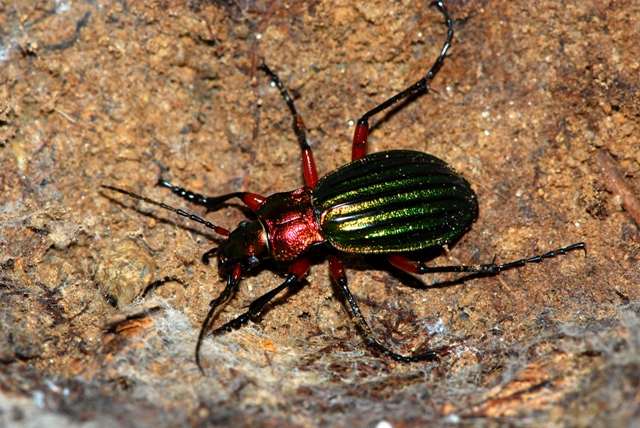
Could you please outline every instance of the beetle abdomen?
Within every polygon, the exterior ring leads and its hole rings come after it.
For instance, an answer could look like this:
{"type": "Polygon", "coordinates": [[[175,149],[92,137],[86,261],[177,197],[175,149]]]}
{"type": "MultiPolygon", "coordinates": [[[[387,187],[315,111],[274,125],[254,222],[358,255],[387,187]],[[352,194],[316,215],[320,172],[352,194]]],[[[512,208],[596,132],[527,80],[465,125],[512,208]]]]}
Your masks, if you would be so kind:
{"type": "Polygon", "coordinates": [[[325,239],[338,249],[349,252],[368,253],[383,253],[413,251],[446,244],[465,232],[476,217],[478,210],[476,196],[469,183],[443,161],[426,153],[402,150],[395,150],[372,154],[352,162],[328,174],[319,180],[313,192],[312,203],[325,239]]]}

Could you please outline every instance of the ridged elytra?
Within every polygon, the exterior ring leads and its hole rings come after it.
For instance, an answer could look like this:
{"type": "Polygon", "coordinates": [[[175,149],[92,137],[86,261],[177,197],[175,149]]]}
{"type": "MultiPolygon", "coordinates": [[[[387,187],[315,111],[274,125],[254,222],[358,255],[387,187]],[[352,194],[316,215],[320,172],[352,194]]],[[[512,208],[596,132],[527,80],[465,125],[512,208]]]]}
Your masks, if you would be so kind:
{"type": "Polygon", "coordinates": [[[449,243],[465,232],[476,218],[478,210],[476,196],[468,182],[443,161],[426,153],[404,150],[394,150],[367,155],[331,172],[319,180],[313,192],[312,204],[325,239],[338,250],[363,254],[417,251],[449,243]]]}
{"type": "Polygon", "coordinates": [[[438,57],[424,78],[364,114],[357,123],[352,144],[352,162],[328,174],[319,180],[303,122],[291,98],[279,79],[264,63],[261,68],[278,88],[293,117],[293,126],[301,148],[305,187],[289,192],[279,193],[266,197],[248,192],[236,192],[214,197],[204,197],[163,180],[158,183],[192,203],[203,206],[212,211],[228,200],[238,198],[255,213],[256,219],[242,223],[232,232],[190,213],[113,186],[103,187],[161,207],[200,223],[226,238],[221,244],[203,255],[203,262],[207,265],[211,256],[217,255],[219,274],[226,278],[226,287],[212,302],[199,334],[195,358],[198,366],[204,374],[200,361],[200,347],[217,308],[229,299],[240,283],[242,274],[252,269],[266,259],[289,263],[287,278],[282,284],[252,302],[246,312],[214,330],[214,335],[240,327],[261,311],[264,306],[283,290],[300,282],[310,268],[310,254],[316,246],[326,246],[331,276],[343,292],[364,335],[366,344],[393,359],[406,362],[435,359],[449,352],[446,346],[412,355],[402,355],[390,350],[375,338],[349,289],[345,269],[339,258],[340,252],[384,255],[392,265],[410,273],[463,272],[490,275],[586,247],[584,243],[573,244],[544,254],[503,264],[427,266],[421,261],[410,260],[405,253],[449,244],[467,231],[477,216],[478,209],[476,196],[469,183],[442,160],[425,153],[403,150],[395,150],[366,155],[369,119],[403,99],[427,90],[430,82],[441,67],[453,36],[453,24],[443,3],[436,2],[445,19],[448,34],[438,57]]]}

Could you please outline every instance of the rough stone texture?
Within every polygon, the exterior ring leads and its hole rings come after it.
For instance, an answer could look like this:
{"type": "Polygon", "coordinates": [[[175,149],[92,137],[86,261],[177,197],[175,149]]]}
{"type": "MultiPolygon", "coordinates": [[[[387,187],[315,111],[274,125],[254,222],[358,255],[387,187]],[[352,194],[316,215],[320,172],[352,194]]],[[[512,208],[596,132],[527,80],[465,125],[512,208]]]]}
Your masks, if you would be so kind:
{"type": "Polygon", "coordinates": [[[125,240],[121,242],[113,243],[113,247],[105,246],[98,255],[98,259],[94,279],[102,294],[113,301],[119,309],[123,310],[134,301],[136,297],[142,296],[145,290],[154,283],[155,272],[156,268],[153,259],[146,251],[129,240],[125,240]]]}
{"type": "MultiPolygon", "coordinates": [[[[419,346],[451,345],[453,352],[436,363],[398,364],[366,350],[320,254],[305,284],[274,302],[256,321],[244,329],[205,342],[203,357],[208,376],[203,377],[194,365],[193,348],[209,302],[223,287],[214,266],[203,266],[199,255],[218,244],[215,234],[161,209],[100,189],[101,184],[117,185],[204,216],[204,209],[191,206],[156,185],[159,176],[208,196],[245,189],[265,195],[302,185],[298,148],[285,104],[256,66],[264,57],[294,96],[307,125],[321,175],[349,161],[354,121],[368,109],[422,77],[435,58],[446,33],[439,13],[426,2],[272,1],[77,1],[6,1],[0,7],[0,422],[10,426],[267,426],[374,426],[384,419],[396,427],[426,425],[634,426],[640,424],[639,228],[622,206],[620,195],[608,193],[598,160],[598,150],[607,149],[632,192],[640,194],[639,2],[635,1],[595,2],[456,2],[449,6],[457,33],[449,56],[432,85],[434,90],[374,119],[369,151],[399,148],[427,151],[449,162],[475,185],[481,212],[471,231],[432,264],[505,262],[585,240],[589,253],[576,252],[494,277],[466,279],[442,274],[416,278],[389,270],[377,259],[346,257],[350,284],[378,337],[405,354],[419,346]],[[99,292],[94,275],[102,257],[125,241],[136,244],[140,260],[153,259],[156,279],[177,277],[121,310],[99,292]]],[[[243,280],[241,289],[216,320],[216,324],[242,312],[253,299],[282,282],[282,267],[268,266],[243,280]]],[[[207,216],[211,222],[232,228],[248,214],[233,203],[207,216]]]]}

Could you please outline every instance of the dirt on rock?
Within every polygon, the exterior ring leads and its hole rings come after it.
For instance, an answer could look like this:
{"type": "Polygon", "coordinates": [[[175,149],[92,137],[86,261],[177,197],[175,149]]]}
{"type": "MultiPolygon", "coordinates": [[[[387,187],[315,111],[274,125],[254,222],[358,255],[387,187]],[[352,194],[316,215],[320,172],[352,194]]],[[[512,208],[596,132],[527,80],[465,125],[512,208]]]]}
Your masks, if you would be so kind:
{"type": "MultiPolygon", "coordinates": [[[[264,61],[280,76],[306,123],[320,176],[350,161],[354,123],[363,113],[423,77],[440,51],[446,32],[442,16],[429,2],[397,1],[82,1],[6,1],[0,8],[0,426],[376,426],[385,420],[394,427],[470,425],[495,426],[633,426],[640,423],[640,246],[632,195],[640,195],[639,2],[459,1],[447,3],[455,31],[453,44],[429,91],[373,118],[368,152],[403,148],[427,152],[446,161],[473,184],[481,211],[471,230],[429,265],[503,263],[584,241],[587,248],[490,277],[438,274],[419,277],[397,272],[380,258],[349,255],[344,258],[350,286],[376,335],[391,348],[406,355],[420,349],[448,346],[451,351],[437,362],[398,363],[367,349],[320,250],[304,283],[279,297],[243,329],[205,340],[202,353],[204,377],[194,363],[195,343],[210,302],[225,287],[214,262],[206,267],[200,258],[222,239],[212,231],[165,210],[100,187],[114,185],[196,214],[229,229],[252,215],[235,201],[209,214],[156,185],[161,178],[208,197],[242,190],[267,195],[302,187],[300,152],[287,105],[258,66],[264,61]]],[[[214,320],[216,326],[242,313],[253,300],[282,283],[286,267],[270,263],[242,280],[239,290],[214,320]]]]}

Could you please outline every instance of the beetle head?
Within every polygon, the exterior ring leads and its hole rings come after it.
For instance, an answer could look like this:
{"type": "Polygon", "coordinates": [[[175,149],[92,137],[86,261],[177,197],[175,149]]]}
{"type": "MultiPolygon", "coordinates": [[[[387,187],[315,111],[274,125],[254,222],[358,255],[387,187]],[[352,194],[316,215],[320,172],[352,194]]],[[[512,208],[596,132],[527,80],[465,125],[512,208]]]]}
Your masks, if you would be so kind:
{"type": "Polygon", "coordinates": [[[259,264],[261,260],[269,258],[269,254],[267,242],[267,235],[262,224],[257,220],[249,222],[245,221],[241,222],[238,228],[232,231],[227,239],[220,243],[217,251],[218,269],[221,275],[225,276],[231,273],[236,265],[240,265],[244,273],[259,264]]]}

